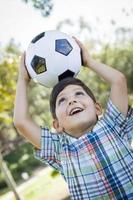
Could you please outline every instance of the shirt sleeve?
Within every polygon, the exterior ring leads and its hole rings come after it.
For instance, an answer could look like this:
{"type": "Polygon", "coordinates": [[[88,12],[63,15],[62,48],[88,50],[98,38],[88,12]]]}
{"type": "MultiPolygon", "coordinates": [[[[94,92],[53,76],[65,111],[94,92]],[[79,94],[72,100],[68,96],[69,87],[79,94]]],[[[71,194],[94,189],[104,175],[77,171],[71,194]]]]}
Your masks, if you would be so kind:
{"type": "Polygon", "coordinates": [[[52,133],[46,128],[42,128],[41,131],[41,149],[36,149],[35,152],[35,157],[43,162],[44,162],[49,165],[56,169],[56,170],[61,171],[60,153],[60,142],[58,134],[54,133],[52,133]]]}
{"type": "Polygon", "coordinates": [[[109,125],[109,126],[113,125],[114,126],[115,124],[118,129],[118,133],[122,136],[120,137],[126,137],[127,139],[131,141],[133,138],[133,108],[130,107],[132,106],[128,106],[128,111],[126,117],[119,111],[117,107],[113,104],[111,100],[110,99],[107,105],[107,109],[106,109],[104,117],[105,119],[109,125]]]}

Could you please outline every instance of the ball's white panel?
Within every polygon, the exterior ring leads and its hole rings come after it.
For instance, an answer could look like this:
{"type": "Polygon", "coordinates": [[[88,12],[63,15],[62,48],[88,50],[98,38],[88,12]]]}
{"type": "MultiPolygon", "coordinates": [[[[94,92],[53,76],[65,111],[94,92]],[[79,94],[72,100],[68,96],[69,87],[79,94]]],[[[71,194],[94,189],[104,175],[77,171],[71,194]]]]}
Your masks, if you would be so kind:
{"type": "Polygon", "coordinates": [[[54,76],[56,75],[48,72],[43,73],[45,74],[41,74],[34,78],[34,80],[47,87],[51,87],[58,83],[58,76],[54,76]]]}
{"type": "Polygon", "coordinates": [[[47,60],[48,71],[52,72],[50,73],[58,74],[58,75],[67,69],[68,65],[68,58],[65,56],[56,52],[55,51],[52,55],[51,53],[51,59],[49,59],[47,58],[46,62],[47,60]]]}

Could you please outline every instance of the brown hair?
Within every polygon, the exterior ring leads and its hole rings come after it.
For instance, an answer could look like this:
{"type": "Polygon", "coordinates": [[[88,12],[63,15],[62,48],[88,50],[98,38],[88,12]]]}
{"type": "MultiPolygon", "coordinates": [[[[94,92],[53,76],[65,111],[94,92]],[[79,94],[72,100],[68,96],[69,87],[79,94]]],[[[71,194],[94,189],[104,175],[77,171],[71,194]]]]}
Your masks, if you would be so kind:
{"type": "Polygon", "coordinates": [[[80,80],[76,78],[70,77],[68,78],[66,78],[57,83],[54,87],[51,93],[50,98],[50,107],[51,113],[54,119],[56,119],[56,112],[55,114],[56,106],[56,101],[57,97],[62,90],[69,85],[77,85],[81,86],[84,90],[92,99],[96,104],[96,100],[95,97],[90,89],[80,80]]]}

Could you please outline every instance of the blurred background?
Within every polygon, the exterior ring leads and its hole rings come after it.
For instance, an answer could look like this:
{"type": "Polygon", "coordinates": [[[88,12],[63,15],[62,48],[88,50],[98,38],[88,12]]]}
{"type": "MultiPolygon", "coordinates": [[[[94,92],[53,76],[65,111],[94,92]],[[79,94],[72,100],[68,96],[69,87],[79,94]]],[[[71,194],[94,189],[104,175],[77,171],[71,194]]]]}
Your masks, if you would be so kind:
{"type": "MultiPolygon", "coordinates": [[[[75,36],[81,40],[86,46],[91,55],[96,59],[102,62],[110,65],[118,69],[124,73],[127,78],[129,97],[129,102],[133,107],[133,0],[127,0],[70,0],[1,0],[0,3],[0,75],[0,199],[3,200],[62,200],[69,199],[69,194],[67,186],[63,179],[58,173],[34,158],[33,152],[34,152],[33,146],[21,137],[14,128],[12,120],[14,103],[16,86],[20,57],[21,53],[25,50],[34,36],[44,31],[49,30],[57,29],[71,35],[75,36]]],[[[49,106],[48,97],[50,93],[50,89],[48,89],[31,81],[30,85],[29,96],[30,112],[35,122],[42,126],[46,124],[51,128],[51,116],[49,110],[49,106]]],[[[108,86],[91,71],[87,74],[84,68],[78,75],[93,91],[104,108],[108,99],[109,90],[108,86]]]]}

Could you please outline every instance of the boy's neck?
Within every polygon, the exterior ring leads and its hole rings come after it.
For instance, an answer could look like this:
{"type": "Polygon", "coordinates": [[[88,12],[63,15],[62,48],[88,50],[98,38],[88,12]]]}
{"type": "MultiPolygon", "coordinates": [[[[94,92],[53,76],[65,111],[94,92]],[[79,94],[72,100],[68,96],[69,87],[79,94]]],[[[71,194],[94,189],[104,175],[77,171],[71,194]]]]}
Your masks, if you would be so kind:
{"type": "Polygon", "coordinates": [[[70,133],[64,131],[66,134],[74,138],[78,138],[77,139],[86,134],[87,133],[91,132],[94,126],[94,125],[90,127],[86,130],[82,132],[78,132],[80,133],[76,132],[70,133]]]}

